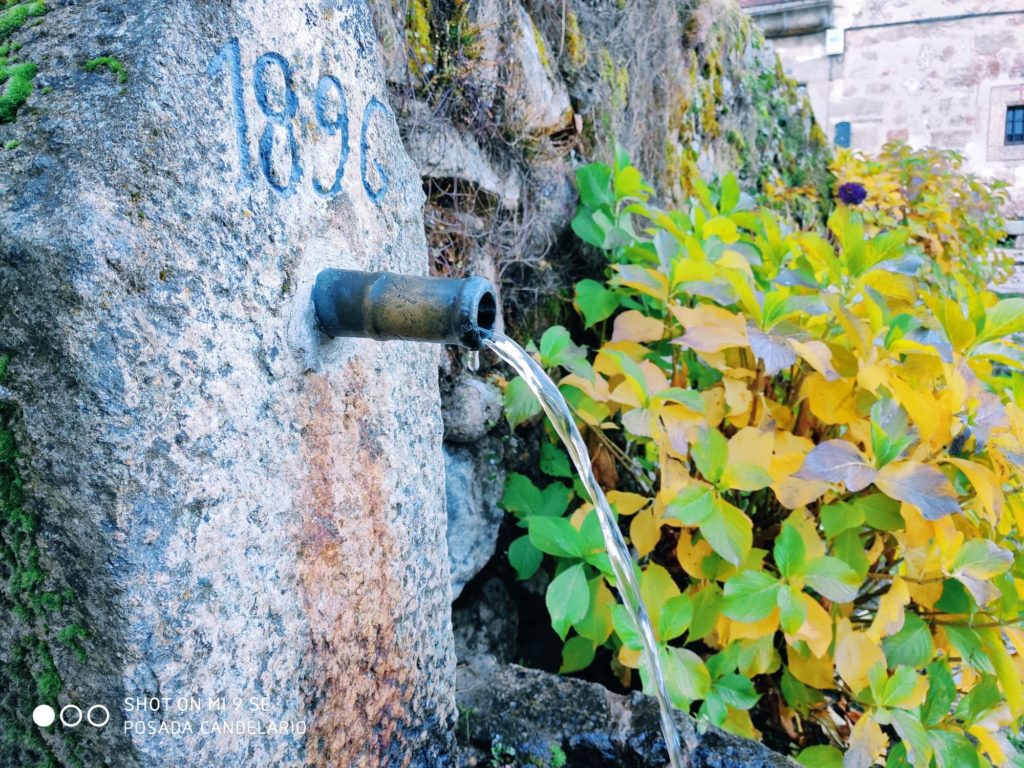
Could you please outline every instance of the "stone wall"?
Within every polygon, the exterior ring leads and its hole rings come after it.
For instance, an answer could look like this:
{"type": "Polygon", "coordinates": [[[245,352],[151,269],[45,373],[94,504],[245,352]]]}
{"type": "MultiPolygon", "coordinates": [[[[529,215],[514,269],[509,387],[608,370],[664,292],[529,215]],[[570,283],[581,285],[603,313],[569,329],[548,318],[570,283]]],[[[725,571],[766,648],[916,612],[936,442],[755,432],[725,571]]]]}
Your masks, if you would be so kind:
{"type": "Polygon", "coordinates": [[[11,123],[1,125],[0,218],[0,355],[8,358],[0,405],[0,766],[440,766],[454,750],[454,662],[449,605],[436,347],[316,338],[308,293],[317,270],[329,265],[423,274],[427,269],[420,180],[403,147],[390,107],[369,16],[364,4],[138,0],[131,2],[48,2],[46,14],[15,32],[13,57],[38,63],[32,92],[11,123]],[[108,708],[105,727],[35,726],[31,712],[38,705],[108,708]]]}

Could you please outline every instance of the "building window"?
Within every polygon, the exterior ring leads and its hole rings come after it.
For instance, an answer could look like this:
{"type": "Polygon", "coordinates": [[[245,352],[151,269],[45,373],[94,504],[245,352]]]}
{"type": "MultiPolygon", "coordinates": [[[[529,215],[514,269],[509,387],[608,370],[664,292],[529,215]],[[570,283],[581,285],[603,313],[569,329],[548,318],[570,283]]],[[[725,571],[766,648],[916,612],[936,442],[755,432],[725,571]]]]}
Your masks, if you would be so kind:
{"type": "Polygon", "coordinates": [[[850,148],[851,138],[851,124],[845,121],[836,123],[835,127],[834,142],[837,147],[850,148]]]}
{"type": "Polygon", "coordinates": [[[1005,133],[1005,139],[1004,143],[1007,145],[1019,145],[1024,144],[1024,105],[1017,106],[1008,106],[1006,110],[1005,133]]]}

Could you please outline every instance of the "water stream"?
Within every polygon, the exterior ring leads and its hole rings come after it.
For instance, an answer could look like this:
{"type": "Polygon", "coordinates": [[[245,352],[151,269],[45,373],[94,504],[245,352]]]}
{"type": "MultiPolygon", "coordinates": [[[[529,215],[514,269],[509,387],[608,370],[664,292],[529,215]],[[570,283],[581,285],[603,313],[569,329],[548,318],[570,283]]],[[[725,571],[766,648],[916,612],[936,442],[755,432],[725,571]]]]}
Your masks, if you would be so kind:
{"type": "Polygon", "coordinates": [[[524,349],[500,332],[494,331],[485,344],[515,370],[527,383],[538,399],[569,454],[597,512],[607,551],[620,597],[632,620],[639,629],[643,644],[641,664],[649,681],[653,681],[654,693],[659,705],[661,726],[672,768],[685,768],[687,763],[682,752],[679,732],[675,724],[658,653],[654,632],[633,570],[631,556],[619,529],[616,518],[592,470],[590,456],[567,403],[555,384],[524,349]]]}

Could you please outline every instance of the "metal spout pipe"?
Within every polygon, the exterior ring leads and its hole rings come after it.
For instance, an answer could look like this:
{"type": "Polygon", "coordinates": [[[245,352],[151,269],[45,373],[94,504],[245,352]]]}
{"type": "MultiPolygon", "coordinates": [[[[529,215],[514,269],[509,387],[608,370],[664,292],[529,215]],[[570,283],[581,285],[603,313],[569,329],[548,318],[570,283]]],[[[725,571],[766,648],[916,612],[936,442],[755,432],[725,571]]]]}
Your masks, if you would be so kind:
{"type": "Polygon", "coordinates": [[[485,338],[493,331],[497,315],[496,294],[488,280],[478,277],[460,279],[410,276],[384,272],[365,272],[327,268],[319,273],[311,293],[319,328],[330,337],[359,337],[383,340],[408,340],[461,345],[475,350],[482,349],[485,338]]]}

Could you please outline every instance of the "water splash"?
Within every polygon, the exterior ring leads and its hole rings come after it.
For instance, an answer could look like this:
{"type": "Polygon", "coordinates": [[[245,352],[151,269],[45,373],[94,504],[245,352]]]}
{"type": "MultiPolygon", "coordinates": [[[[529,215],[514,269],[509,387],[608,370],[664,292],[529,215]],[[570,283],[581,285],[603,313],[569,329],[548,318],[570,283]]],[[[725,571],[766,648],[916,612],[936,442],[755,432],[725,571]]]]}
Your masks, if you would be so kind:
{"type": "Polygon", "coordinates": [[[524,349],[500,332],[494,331],[485,344],[515,370],[525,381],[537,397],[568,452],[597,512],[607,551],[620,596],[635,626],[639,628],[643,644],[641,663],[648,680],[654,681],[654,693],[659,705],[661,725],[672,768],[685,768],[687,761],[682,752],[679,732],[674,721],[659,657],[654,632],[633,570],[631,558],[613,512],[593,472],[588,451],[568,405],[555,384],[524,349]]]}
{"type": "Polygon", "coordinates": [[[466,368],[471,372],[478,372],[480,365],[480,354],[478,350],[470,350],[467,354],[465,364],[466,362],[466,368]]]}

